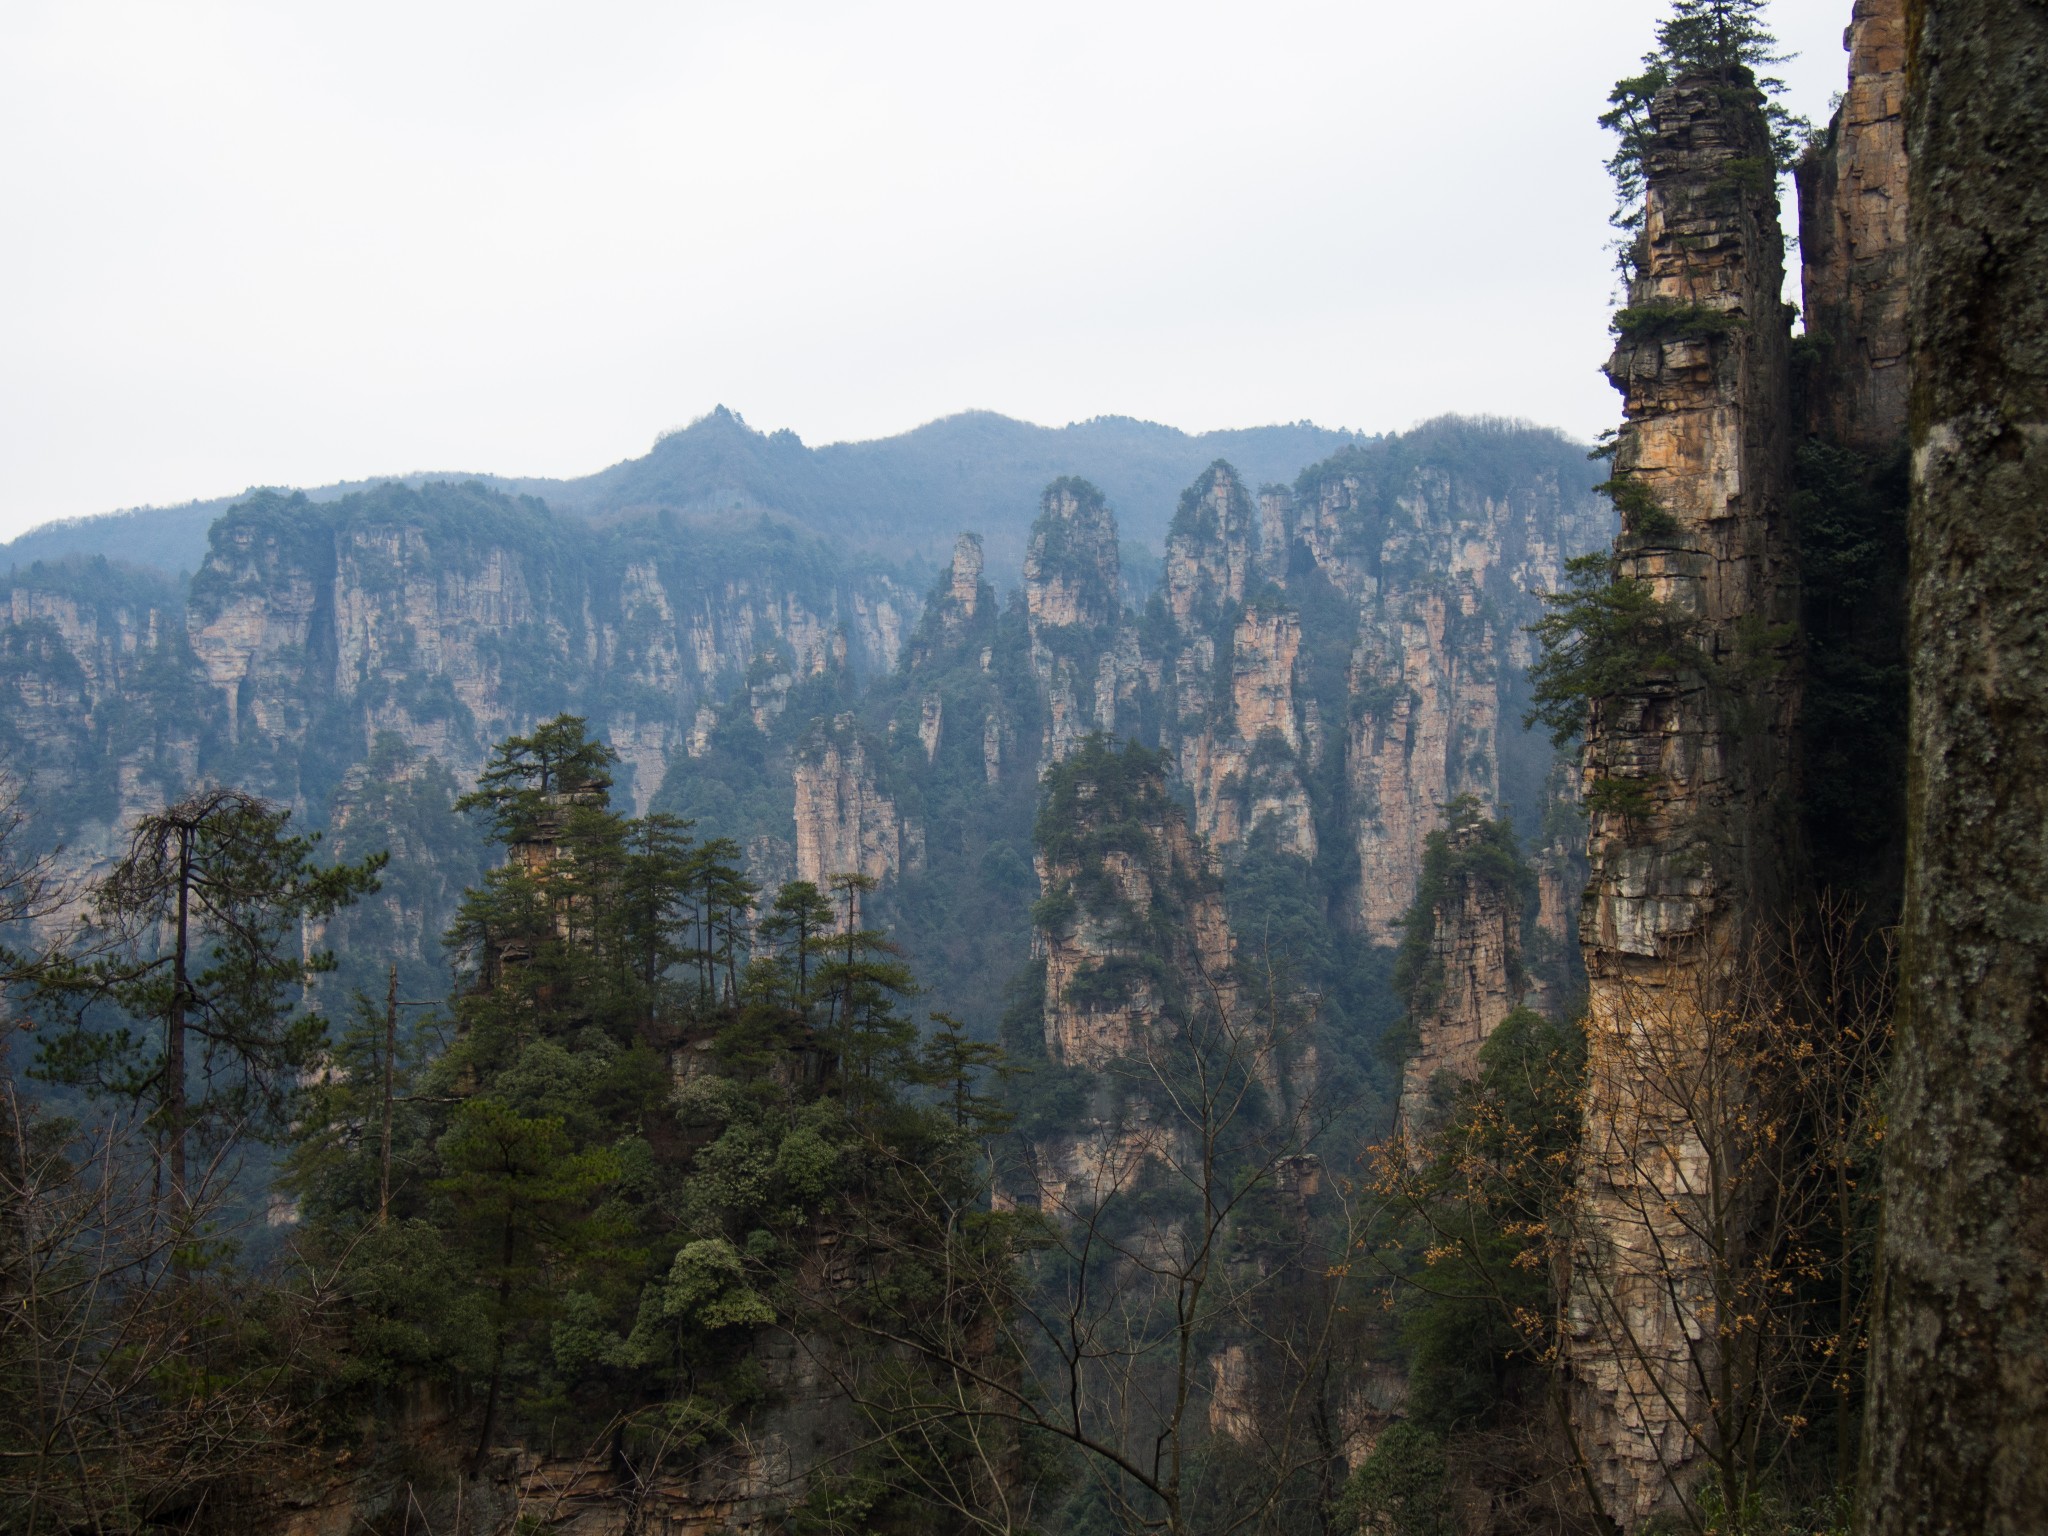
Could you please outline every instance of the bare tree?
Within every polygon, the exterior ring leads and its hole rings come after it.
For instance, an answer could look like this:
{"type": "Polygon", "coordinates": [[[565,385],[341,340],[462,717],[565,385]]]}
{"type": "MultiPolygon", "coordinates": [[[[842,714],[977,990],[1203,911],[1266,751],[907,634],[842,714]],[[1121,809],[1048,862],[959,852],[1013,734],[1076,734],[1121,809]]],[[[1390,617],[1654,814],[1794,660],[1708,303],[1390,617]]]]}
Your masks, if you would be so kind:
{"type": "Polygon", "coordinates": [[[806,1341],[927,1498],[968,1529],[1006,1533],[1031,1529],[1046,1516],[1042,1473],[1049,1458],[1082,1476],[1120,1529],[1132,1532],[1273,1532],[1319,1519],[1342,1432],[1339,1301],[1352,1222],[1345,1191],[1324,1177],[1313,1149],[1328,1117],[1324,1103],[1289,1079],[1306,1018],[1251,1006],[1225,978],[1200,977],[1189,1005],[1166,1008],[1136,1054],[1103,1067],[1104,1088],[1118,1106],[1078,1135],[1025,1144],[1016,1160],[994,1160],[981,1199],[967,1199],[925,1167],[890,1164],[888,1205],[917,1218],[865,1223],[835,1238],[836,1259],[808,1277],[793,1334],[806,1341]],[[878,1294],[901,1288],[908,1305],[878,1294]]]}
{"type": "Polygon", "coordinates": [[[1789,1489],[1822,1493],[1846,1482],[1865,1341],[1869,1244],[1875,1225],[1878,1106],[1892,1014],[1893,974],[1888,937],[1864,929],[1854,908],[1824,897],[1815,911],[1687,973],[1697,985],[1623,988],[1617,1008],[1589,1020],[1589,1052],[1605,1059],[1591,1080],[1611,1087],[1588,1096],[1577,1196],[1569,1206],[1572,1292],[1569,1322],[1580,1356],[1603,1367],[1596,1384],[1642,1424],[1676,1508],[1694,1530],[1706,1531],[1713,1515],[1744,1519],[1789,1489]],[[1823,1414],[1835,1423],[1833,1455],[1808,1454],[1811,1429],[1823,1414]]]}
{"type": "Polygon", "coordinates": [[[319,1340],[319,1312],[333,1297],[313,1276],[304,1286],[278,1286],[235,1272],[221,1219],[233,1171],[221,1153],[192,1172],[181,1207],[157,1199],[154,1140],[145,1113],[133,1109],[86,1130],[41,1113],[9,1077],[0,1083],[0,1524],[20,1532],[124,1531],[164,1524],[201,1529],[266,1507],[276,1491],[270,1470],[301,1429],[293,1378],[319,1340]]]}

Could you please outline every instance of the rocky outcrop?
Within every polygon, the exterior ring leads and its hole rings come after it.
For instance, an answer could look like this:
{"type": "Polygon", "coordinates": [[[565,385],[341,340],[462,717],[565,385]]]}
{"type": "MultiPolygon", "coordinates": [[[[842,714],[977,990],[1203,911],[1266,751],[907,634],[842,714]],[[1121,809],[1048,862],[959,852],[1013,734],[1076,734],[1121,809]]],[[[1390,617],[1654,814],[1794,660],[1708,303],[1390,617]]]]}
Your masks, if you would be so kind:
{"type": "Polygon", "coordinates": [[[1151,1064],[1161,1065],[1198,1016],[1234,1018],[1233,944],[1219,881],[1167,789],[1164,760],[1136,746],[1121,751],[1093,736],[1047,780],[1051,804],[1036,860],[1043,896],[1035,909],[1037,948],[1044,964],[1043,1045],[1052,1065],[1095,1073],[1099,1089],[1084,1121],[1042,1138],[1032,1151],[1038,1200],[1049,1209],[1126,1186],[1152,1161],[1172,1157],[1186,1126],[1162,1098],[1151,1064]]]}
{"type": "Polygon", "coordinates": [[[1032,668],[1042,688],[1046,714],[1041,763],[1062,762],[1085,736],[1097,731],[1117,732],[1120,706],[1134,702],[1143,677],[1134,633],[1121,624],[1120,565],[1116,520],[1098,490],[1084,481],[1067,478],[1048,486],[1028,544],[1024,566],[1024,588],[1032,668]]]}
{"type": "Polygon", "coordinates": [[[1210,627],[1227,606],[1245,601],[1258,541],[1250,499],[1230,464],[1219,460],[1184,495],[1167,540],[1164,570],[1164,598],[1178,630],[1191,635],[1210,627]]]}
{"type": "Polygon", "coordinates": [[[987,639],[994,616],[995,594],[983,579],[983,550],[980,535],[963,531],[956,541],[949,572],[929,595],[908,649],[912,669],[926,668],[952,648],[987,639]]]}
{"type": "Polygon", "coordinates": [[[1614,469],[1626,486],[1618,575],[1643,583],[1696,651],[1674,670],[1646,663],[1636,686],[1594,702],[1585,744],[1591,870],[1580,930],[1589,982],[1589,1081],[1570,1320],[1578,1432],[1611,1515],[1628,1530],[1658,1512],[1695,1473],[1710,1426],[1713,1342],[1698,1205],[1709,1189],[1706,1147],[1680,1107],[1712,1013],[1726,993],[1725,957],[1740,951],[1742,930],[1769,909],[1780,873],[1793,859],[1790,742],[1799,686],[1789,647],[1798,601],[1787,526],[1788,332],[1776,201],[1760,95],[1713,80],[1682,79],[1653,103],[1643,247],[1608,374],[1626,398],[1614,469]],[[1641,1071],[1646,1046],[1670,1081],[1650,1082],[1641,1071]]]}
{"type": "Polygon", "coordinates": [[[1523,998],[1524,974],[1521,958],[1522,902],[1514,887],[1472,866],[1469,856],[1478,848],[1482,832],[1476,827],[1455,827],[1445,835],[1451,871],[1444,891],[1432,905],[1427,982],[1434,999],[1417,1021],[1418,1045],[1405,1065],[1399,1104],[1399,1124],[1411,1137],[1423,1134],[1431,1127],[1433,1090],[1440,1074],[1464,1082],[1478,1079],[1481,1046],[1523,998]]]}
{"type": "Polygon", "coordinates": [[[876,770],[852,715],[847,714],[815,729],[793,760],[797,877],[824,888],[834,874],[858,874],[880,883],[922,864],[924,836],[915,823],[901,815],[892,799],[877,786],[876,770]]]}
{"type": "Polygon", "coordinates": [[[1906,36],[1905,0],[1857,0],[1844,42],[1850,54],[1847,89],[1825,135],[1797,166],[1805,328],[1812,359],[1804,390],[1808,430],[1867,452],[1888,452],[1904,438],[1907,421],[1907,164],[1905,152],[1906,36]]]}

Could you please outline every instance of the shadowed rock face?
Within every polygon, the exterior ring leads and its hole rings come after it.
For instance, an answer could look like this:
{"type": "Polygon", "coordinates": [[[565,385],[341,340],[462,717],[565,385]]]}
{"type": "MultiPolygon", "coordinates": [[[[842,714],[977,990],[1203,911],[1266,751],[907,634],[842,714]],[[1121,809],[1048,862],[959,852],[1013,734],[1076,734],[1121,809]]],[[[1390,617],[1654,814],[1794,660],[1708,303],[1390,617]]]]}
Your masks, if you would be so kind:
{"type": "Polygon", "coordinates": [[[1885,1230],[1859,1513],[1872,1536],[2014,1536],[2040,1527],[2048,1495],[2048,1163],[2048,933],[2040,902],[2048,881],[2048,568],[2042,556],[2048,505],[2048,9],[2020,0],[1954,0],[1912,6],[1910,77],[1912,423],[1911,610],[1907,645],[1912,684],[1902,1007],[1886,1140],[1885,1230]]]}
{"type": "Polygon", "coordinates": [[[1646,258],[1628,297],[1641,329],[1624,333],[1607,370],[1626,400],[1615,470],[1647,490],[1664,513],[1618,543],[1620,575],[1640,580],[1694,631],[1704,662],[1595,703],[1585,747],[1589,783],[1625,783],[1636,797],[1628,814],[1596,809],[1589,828],[1592,872],[1580,923],[1589,983],[1589,1119],[1580,1181],[1583,1245],[1576,1257],[1571,1319],[1579,1426],[1610,1513],[1628,1529],[1667,1504],[1698,1463],[1709,1412],[1699,1362],[1712,1345],[1693,1202],[1709,1187],[1704,1151],[1692,1129],[1637,1072],[1630,1044],[1650,1032],[1681,1079],[1703,1017],[1727,988],[1723,957],[1739,952],[1742,927],[1767,913],[1794,853],[1789,739],[1799,697],[1789,644],[1797,607],[1786,503],[1789,416],[1788,323],[1781,301],[1782,247],[1771,180],[1746,172],[1771,154],[1756,93],[1688,78],[1656,98],[1647,164],[1646,258]]]}

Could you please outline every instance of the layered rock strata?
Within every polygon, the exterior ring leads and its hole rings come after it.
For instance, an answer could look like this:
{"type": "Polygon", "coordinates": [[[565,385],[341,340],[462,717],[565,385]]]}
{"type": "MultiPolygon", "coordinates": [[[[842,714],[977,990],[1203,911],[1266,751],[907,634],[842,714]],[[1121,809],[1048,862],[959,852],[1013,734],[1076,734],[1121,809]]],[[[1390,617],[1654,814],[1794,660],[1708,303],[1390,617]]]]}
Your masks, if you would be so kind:
{"type": "Polygon", "coordinates": [[[1660,94],[1652,105],[1643,245],[1608,375],[1626,398],[1614,469],[1633,489],[1617,554],[1618,577],[1643,583],[1683,643],[1678,668],[1646,660],[1634,687],[1594,702],[1586,738],[1591,873],[1579,929],[1589,981],[1589,1083],[1569,1324],[1578,1432],[1611,1517],[1630,1530],[1671,1503],[1695,1475],[1714,1429],[1711,1385],[1718,1345],[1703,1211],[1712,1171],[1701,1125],[1684,1111],[1747,928],[1767,916],[1793,856],[1791,732],[1799,694],[1790,645],[1798,598],[1787,524],[1788,341],[1776,196],[1767,173],[1771,152],[1758,92],[1707,79],[1683,79],[1660,94]]]}

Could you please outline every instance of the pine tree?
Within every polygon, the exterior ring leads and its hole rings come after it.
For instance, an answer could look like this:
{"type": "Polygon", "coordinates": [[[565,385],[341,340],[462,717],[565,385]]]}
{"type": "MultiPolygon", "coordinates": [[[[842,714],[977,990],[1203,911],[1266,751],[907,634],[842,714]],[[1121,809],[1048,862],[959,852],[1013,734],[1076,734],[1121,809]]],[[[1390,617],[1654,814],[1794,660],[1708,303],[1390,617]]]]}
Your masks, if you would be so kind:
{"type": "Polygon", "coordinates": [[[293,995],[316,973],[333,969],[333,955],[303,948],[303,923],[327,917],[375,888],[385,855],[324,867],[313,862],[319,836],[287,833],[290,811],[231,788],[203,790],[136,823],[126,854],[92,891],[78,953],[39,972],[32,1003],[58,1019],[38,1058],[39,1076],[147,1105],[160,1135],[171,1194],[182,1203],[187,1187],[187,1135],[197,1128],[221,1137],[282,1131],[303,1070],[314,1061],[326,1037],[325,1020],[294,1007],[293,995]]]}

